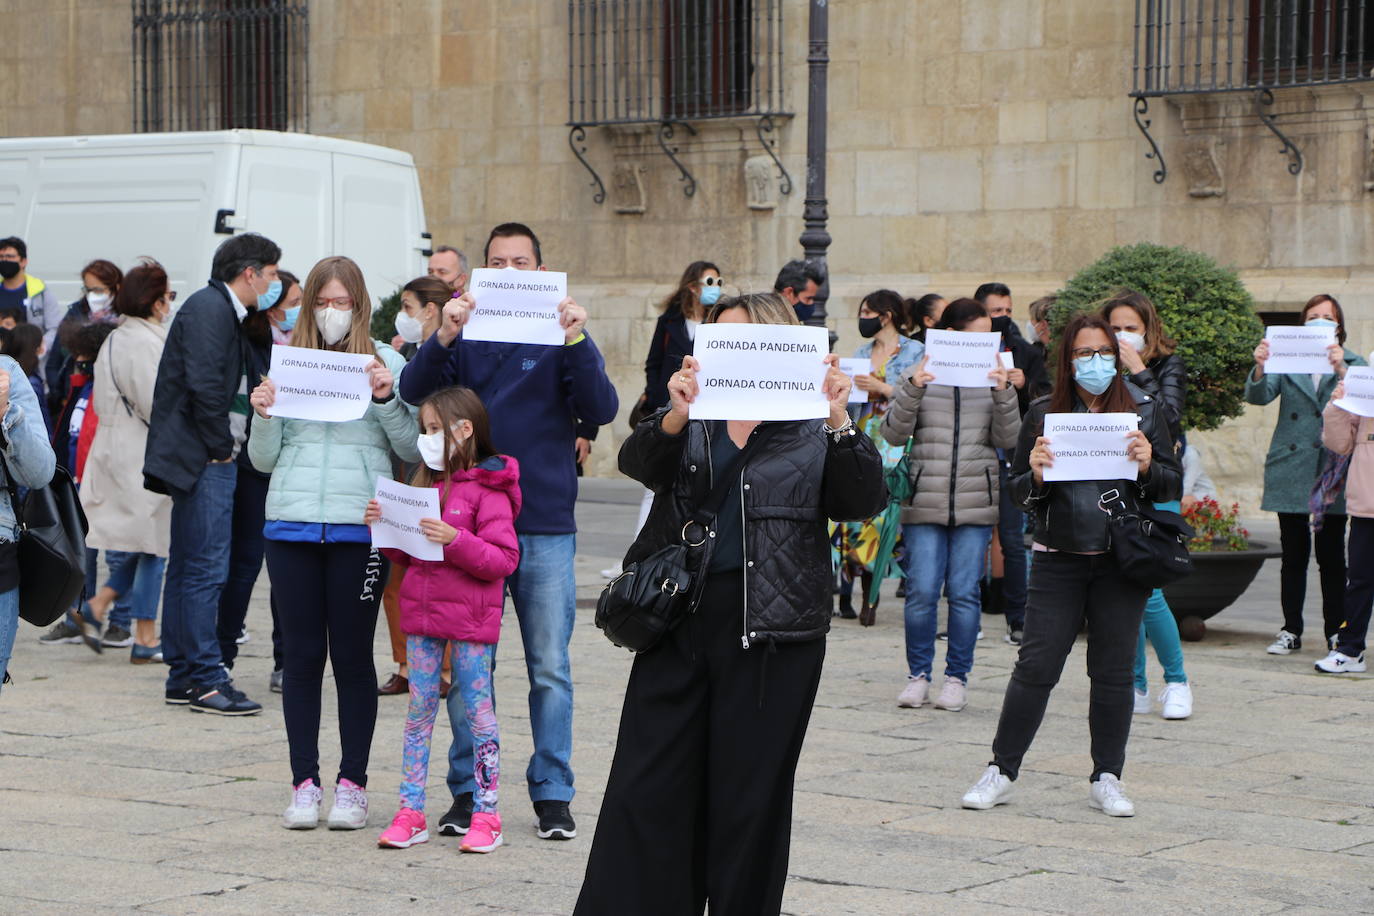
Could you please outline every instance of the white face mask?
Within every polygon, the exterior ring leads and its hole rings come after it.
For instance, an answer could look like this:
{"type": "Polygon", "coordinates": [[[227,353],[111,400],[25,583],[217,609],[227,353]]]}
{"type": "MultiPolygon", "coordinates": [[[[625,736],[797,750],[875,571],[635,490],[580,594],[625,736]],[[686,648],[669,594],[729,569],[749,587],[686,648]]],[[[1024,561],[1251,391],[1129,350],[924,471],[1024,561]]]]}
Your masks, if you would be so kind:
{"type": "Polygon", "coordinates": [[[401,309],[395,315],[395,328],[404,341],[408,343],[419,343],[423,336],[423,325],[421,321],[401,309]]]}
{"type": "Polygon", "coordinates": [[[444,458],[444,433],[440,431],[434,433],[422,434],[417,437],[417,448],[425,465],[435,471],[445,471],[444,458]]]}
{"type": "Polygon", "coordinates": [[[109,305],[112,298],[109,293],[97,294],[89,293],[86,298],[89,306],[92,312],[97,312],[104,311],[109,305]]]}
{"type": "Polygon", "coordinates": [[[1138,352],[1144,351],[1145,343],[1145,338],[1140,334],[1134,332],[1122,331],[1117,334],[1117,338],[1121,342],[1128,344],[1138,352]]]}
{"type": "Polygon", "coordinates": [[[348,334],[353,320],[351,310],[338,309],[330,306],[320,309],[316,309],[315,316],[317,326],[326,344],[331,346],[336,344],[348,334]]]}

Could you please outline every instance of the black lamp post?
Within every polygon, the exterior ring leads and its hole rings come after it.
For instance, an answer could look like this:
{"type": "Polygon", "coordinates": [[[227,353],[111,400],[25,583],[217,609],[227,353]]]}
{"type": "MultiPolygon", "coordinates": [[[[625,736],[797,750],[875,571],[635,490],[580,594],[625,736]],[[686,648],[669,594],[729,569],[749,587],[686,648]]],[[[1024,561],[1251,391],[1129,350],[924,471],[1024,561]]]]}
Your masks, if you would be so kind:
{"type": "Polygon", "coordinates": [[[826,308],[830,287],[826,253],[832,239],[826,228],[828,213],[826,193],[827,118],[828,42],[828,0],[810,0],[809,29],[809,76],[806,197],[804,204],[804,230],[799,239],[806,258],[820,265],[828,278],[815,297],[815,308],[807,323],[816,326],[826,326],[826,308]]]}

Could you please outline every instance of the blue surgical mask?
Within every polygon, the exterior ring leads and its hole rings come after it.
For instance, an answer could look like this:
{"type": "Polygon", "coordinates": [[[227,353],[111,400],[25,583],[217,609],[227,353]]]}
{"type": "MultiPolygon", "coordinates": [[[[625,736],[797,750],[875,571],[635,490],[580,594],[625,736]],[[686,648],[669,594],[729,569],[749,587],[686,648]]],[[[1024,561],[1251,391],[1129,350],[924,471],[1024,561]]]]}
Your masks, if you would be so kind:
{"type": "Polygon", "coordinates": [[[281,280],[275,280],[270,283],[268,288],[265,293],[259,295],[257,306],[260,310],[266,310],[272,308],[280,298],[283,290],[281,280]]]}
{"type": "Polygon", "coordinates": [[[1117,375],[1116,358],[1096,354],[1090,357],[1074,359],[1074,374],[1076,382],[1093,395],[1099,395],[1105,392],[1117,375]]]}
{"type": "Polygon", "coordinates": [[[283,331],[289,331],[293,330],[299,314],[301,306],[298,306],[284,310],[284,316],[278,327],[283,331]]]}
{"type": "Polygon", "coordinates": [[[703,306],[712,306],[717,303],[721,296],[721,287],[717,285],[703,287],[700,294],[700,301],[703,306]]]}
{"type": "Polygon", "coordinates": [[[1304,324],[1308,327],[1338,327],[1337,322],[1327,318],[1321,317],[1315,317],[1307,320],[1304,324]]]}

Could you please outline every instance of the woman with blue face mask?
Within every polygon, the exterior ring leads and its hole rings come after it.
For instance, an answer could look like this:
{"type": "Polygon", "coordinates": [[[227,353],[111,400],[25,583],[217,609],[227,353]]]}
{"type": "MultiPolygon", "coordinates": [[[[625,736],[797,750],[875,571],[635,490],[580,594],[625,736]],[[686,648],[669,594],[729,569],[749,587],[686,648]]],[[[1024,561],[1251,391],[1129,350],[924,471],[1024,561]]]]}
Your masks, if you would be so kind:
{"type": "MultiPolygon", "coordinates": [[[[1134,290],[1122,289],[1102,304],[1101,314],[1109,323],[1117,338],[1126,378],[1161,403],[1180,459],[1186,443],[1183,438],[1182,417],[1186,398],[1187,369],[1181,357],[1174,352],[1175,344],[1165,333],[1157,312],[1148,297],[1134,290]]],[[[1155,589],[1147,603],[1137,652],[1135,672],[1135,714],[1148,714],[1154,709],[1147,687],[1145,642],[1149,641],[1164,672],[1165,685],[1158,697],[1162,718],[1182,720],[1191,716],[1193,705],[1191,689],[1183,664],[1183,654],[1177,622],[1161,589],[1155,589]]],[[[1156,505],[1163,510],[1181,513],[1182,505],[1178,501],[1156,505]]]]}
{"type": "Polygon", "coordinates": [[[1063,330],[1053,393],[1032,403],[1023,421],[1010,480],[1015,503],[1034,515],[1033,555],[1022,644],[1006,692],[989,766],[961,800],[964,808],[987,809],[1007,801],[1064,665],[1084,622],[1088,622],[1087,668],[1091,683],[1088,715],[1093,768],[1090,779],[1090,804],[1110,816],[1132,816],[1135,809],[1120,785],[1133,712],[1133,667],[1141,621],[1150,589],[1124,577],[1113,553],[1105,514],[1099,506],[1100,495],[1116,490],[1129,505],[1177,500],[1181,495],[1182,475],[1161,403],[1119,374],[1120,348],[1109,324],[1097,314],[1077,314],[1063,330]],[[1139,468],[1135,478],[1104,481],[1046,481],[1044,470],[1054,464],[1053,445],[1042,435],[1046,413],[1136,413],[1139,429],[1128,435],[1127,453],[1139,468]]]}
{"type": "Polygon", "coordinates": [[[1280,399],[1279,416],[1265,461],[1262,510],[1278,514],[1282,555],[1280,600],[1284,618],[1283,626],[1266,652],[1284,656],[1301,649],[1306,578],[1314,540],[1321,587],[1325,652],[1343,621],[1346,580],[1345,537],[1347,518],[1344,495],[1345,463],[1322,448],[1322,410],[1350,365],[1366,365],[1365,360],[1343,347],[1346,337],[1342,307],[1332,296],[1322,294],[1309,299],[1300,315],[1305,326],[1334,328],[1336,341],[1327,351],[1333,372],[1319,375],[1267,374],[1265,369],[1270,347],[1262,340],[1254,352],[1256,366],[1246,380],[1245,397],[1248,403],[1262,405],[1280,399]]]}

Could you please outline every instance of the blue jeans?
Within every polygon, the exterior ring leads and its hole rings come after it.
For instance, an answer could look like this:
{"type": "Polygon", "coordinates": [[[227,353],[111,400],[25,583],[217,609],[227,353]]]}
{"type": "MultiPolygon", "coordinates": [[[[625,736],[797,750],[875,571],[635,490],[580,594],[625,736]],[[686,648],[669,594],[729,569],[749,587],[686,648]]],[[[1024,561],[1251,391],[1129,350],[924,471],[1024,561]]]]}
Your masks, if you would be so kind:
{"type": "MultiPolygon", "coordinates": [[[[575,585],[573,575],[576,535],[519,535],[521,558],[518,568],[506,581],[519,623],[530,684],[529,704],[534,753],[525,773],[531,801],[571,801],[574,794],[571,765],[573,694],[568,648],[575,619],[575,585]]],[[[448,784],[452,796],[475,791],[473,748],[460,690],[450,690],[447,705],[453,735],[459,736],[450,746],[448,784]]]]}
{"type": "Polygon", "coordinates": [[[1011,629],[1023,629],[1026,608],[1029,573],[1028,553],[1024,540],[1026,521],[1025,513],[1016,506],[1012,497],[1007,462],[999,460],[1000,497],[998,533],[1004,560],[1003,597],[1007,623],[1011,629]]]}
{"type": "Polygon", "coordinates": [[[216,633],[216,621],[221,593],[227,580],[230,545],[226,524],[232,515],[237,470],[234,462],[208,463],[190,493],[174,493],[171,520],[171,538],[164,590],[162,638],[164,659],[171,668],[165,685],[170,689],[219,686],[230,679],[222,664],[216,633]]]}
{"type": "Polygon", "coordinates": [[[19,618],[19,591],[17,587],[0,594],[0,687],[2,687],[8,663],[12,654],[19,618]]]}
{"type": "MultiPolygon", "coordinates": [[[[1139,691],[1147,691],[1145,642],[1147,638],[1154,648],[1158,660],[1164,672],[1165,683],[1187,683],[1187,678],[1183,665],[1183,654],[1177,622],[1161,590],[1155,588],[1148,599],[1139,633],[1134,670],[1135,689],[1139,691]]],[[[1155,504],[1157,509],[1178,512],[1182,509],[1179,501],[1155,504]]]]}
{"type": "Polygon", "coordinates": [[[934,657],[937,623],[937,610],[942,585],[947,597],[949,613],[945,676],[966,682],[971,669],[980,621],[981,606],[979,587],[992,530],[991,525],[971,525],[951,526],[919,524],[902,526],[905,554],[907,592],[905,602],[906,650],[910,676],[930,679],[934,657]]]}
{"type": "MultiPolygon", "coordinates": [[[[152,554],[106,550],[106,561],[110,571],[105,585],[119,594],[116,609],[123,605],[126,620],[156,620],[166,559],[152,554]]],[[[111,611],[111,623],[115,622],[115,612],[111,611]]]]}

